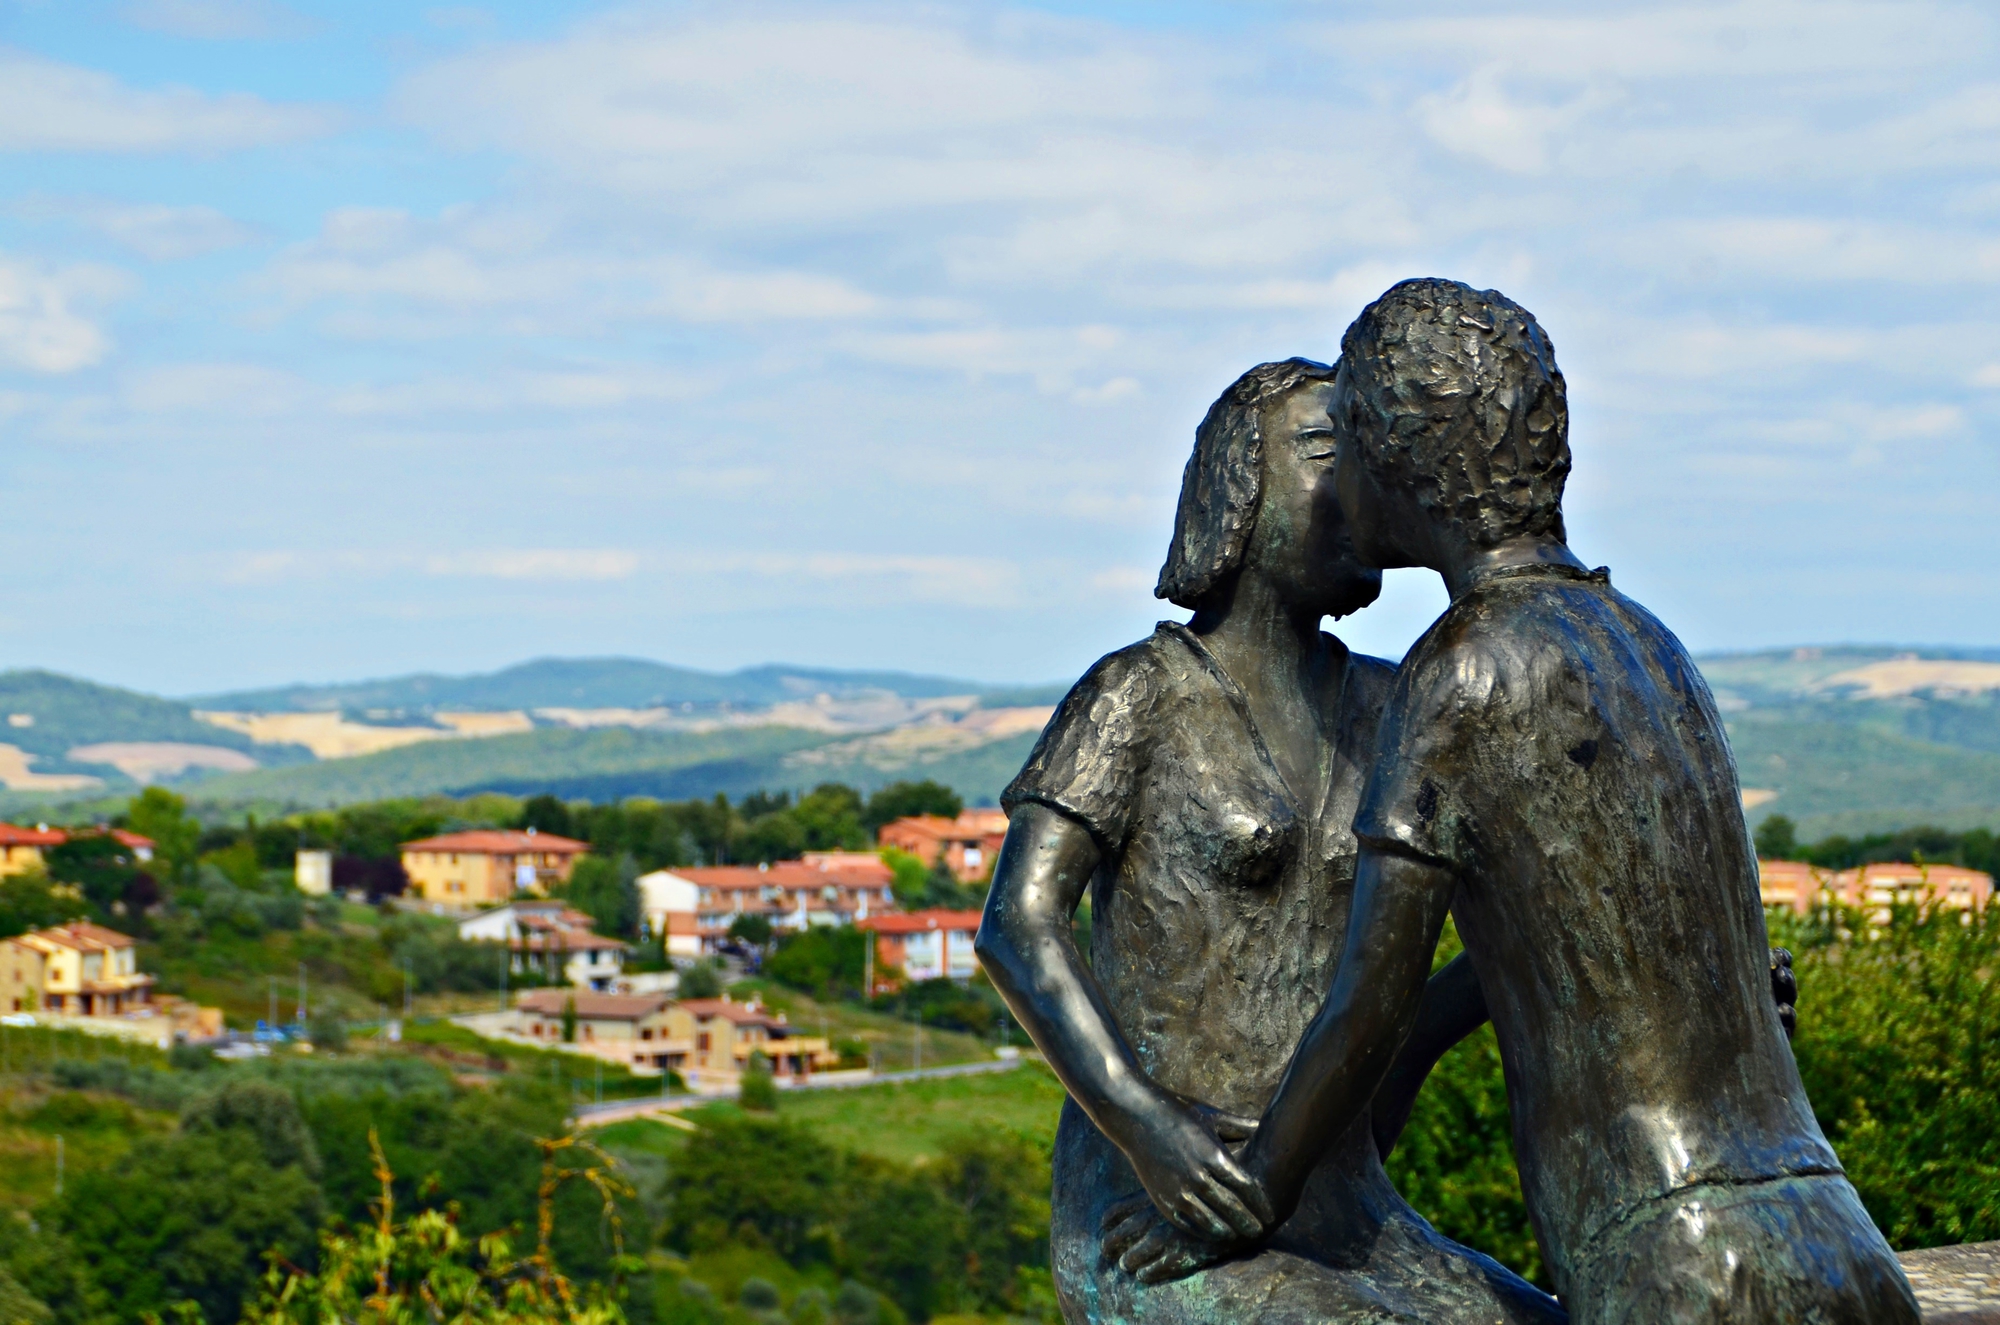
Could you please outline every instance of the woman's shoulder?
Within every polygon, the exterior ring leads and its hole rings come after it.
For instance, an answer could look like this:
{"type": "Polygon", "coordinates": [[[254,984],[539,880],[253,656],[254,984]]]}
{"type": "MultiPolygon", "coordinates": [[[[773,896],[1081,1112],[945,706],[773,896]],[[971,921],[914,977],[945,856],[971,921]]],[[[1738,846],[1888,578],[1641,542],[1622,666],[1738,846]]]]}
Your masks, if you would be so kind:
{"type": "Polygon", "coordinates": [[[1152,635],[1100,658],[1071,689],[1063,704],[1071,708],[1079,698],[1115,697],[1129,703],[1150,700],[1181,686],[1195,661],[1186,646],[1174,636],[1181,626],[1162,622],[1152,635]]]}

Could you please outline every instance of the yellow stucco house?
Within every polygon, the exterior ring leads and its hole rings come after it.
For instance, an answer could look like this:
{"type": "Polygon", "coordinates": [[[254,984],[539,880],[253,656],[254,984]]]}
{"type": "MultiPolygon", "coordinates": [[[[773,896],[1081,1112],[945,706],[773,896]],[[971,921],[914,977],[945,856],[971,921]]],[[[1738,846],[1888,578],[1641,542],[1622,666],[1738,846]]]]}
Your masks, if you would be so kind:
{"type": "Polygon", "coordinates": [[[471,830],[401,844],[401,862],[411,884],[411,892],[422,900],[457,907],[485,907],[508,902],[521,890],[543,890],[568,881],[576,859],[589,851],[588,843],[528,830],[471,830]]]}
{"type": "Polygon", "coordinates": [[[11,1012],[44,1011],[79,1016],[116,1016],[147,1004],[155,977],[136,970],[136,942],[125,934],[85,921],[38,931],[0,942],[0,998],[11,1012]]]}

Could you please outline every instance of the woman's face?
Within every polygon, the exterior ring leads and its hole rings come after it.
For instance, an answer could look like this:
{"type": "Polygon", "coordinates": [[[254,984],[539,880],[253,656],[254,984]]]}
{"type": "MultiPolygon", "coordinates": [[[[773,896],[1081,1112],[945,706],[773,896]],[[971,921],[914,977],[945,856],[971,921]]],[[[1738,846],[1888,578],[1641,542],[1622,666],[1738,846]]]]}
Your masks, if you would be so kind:
{"type": "Polygon", "coordinates": [[[1316,607],[1321,615],[1345,616],[1373,602],[1380,593],[1381,572],[1363,566],[1355,557],[1335,487],[1336,437],[1328,411],[1333,399],[1333,382],[1308,381],[1264,405],[1263,494],[1247,557],[1301,606],[1316,607]]]}

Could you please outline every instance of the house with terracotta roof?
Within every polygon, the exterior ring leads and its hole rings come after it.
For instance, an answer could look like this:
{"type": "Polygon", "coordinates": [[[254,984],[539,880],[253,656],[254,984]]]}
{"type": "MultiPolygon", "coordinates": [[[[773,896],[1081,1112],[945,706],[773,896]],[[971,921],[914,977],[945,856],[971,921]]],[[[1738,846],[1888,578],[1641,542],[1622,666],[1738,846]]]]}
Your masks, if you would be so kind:
{"type": "Polygon", "coordinates": [[[81,921],[28,933],[0,943],[0,1001],[13,1012],[43,1011],[74,1016],[118,1016],[146,1005],[155,978],[136,969],[136,942],[129,936],[91,922],[81,921]]]}
{"type": "Polygon", "coordinates": [[[466,941],[506,944],[510,950],[509,969],[517,974],[537,973],[547,980],[563,980],[577,988],[602,992],[611,990],[621,974],[629,944],[593,932],[593,918],[561,901],[520,899],[459,922],[459,936],[466,941]]]}
{"type": "MultiPolygon", "coordinates": [[[[890,869],[877,856],[861,853],[815,853],[805,860],[776,862],[755,866],[678,867],[646,876],[649,923],[660,923],[652,917],[653,899],[686,901],[691,889],[694,909],[694,933],[702,951],[714,951],[738,916],[760,915],[781,931],[848,924],[896,909],[890,869]]],[[[673,916],[663,908],[659,915],[670,924],[673,916]]]]}
{"type": "Polygon", "coordinates": [[[983,914],[978,911],[927,910],[910,913],[873,916],[857,922],[857,928],[875,935],[877,971],[888,967],[899,968],[912,982],[939,978],[970,979],[978,968],[973,943],[983,914]]]}
{"type": "Polygon", "coordinates": [[[663,994],[620,994],[560,989],[525,990],[516,1001],[514,1033],[535,1042],[569,1049],[623,1065],[641,1075],[687,1070],[694,1045],[694,1020],[663,994]],[[563,1041],[565,1019],[575,1016],[574,1040],[563,1041]]]}
{"type": "Polygon", "coordinates": [[[1880,862],[1840,871],[1827,870],[1801,862],[1759,860],[1760,890],[1765,907],[1783,907],[1803,916],[1822,906],[1836,904],[1870,911],[1877,923],[1886,923],[1891,906],[1932,901],[1943,908],[1967,912],[1985,907],[1993,895],[1993,877],[1986,872],[1948,865],[1880,862]]]}
{"type": "Polygon", "coordinates": [[[405,843],[400,847],[402,863],[415,895],[423,900],[454,907],[490,906],[510,901],[517,891],[545,890],[568,881],[576,860],[589,851],[588,843],[530,830],[468,830],[405,843]]]}
{"type": "Polygon", "coordinates": [[[717,999],[686,1000],[676,1005],[679,1012],[691,1019],[695,1049],[684,1074],[692,1085],[735,1085],[749,1066],[752,1054],[762,1053],[769,1062],[773,1076],[783,1083],[806,1080],[814,1071],[832,1068],[839,1060],[824,1038],[795,1035],[784,1013],[770,1014],[756,998],[740,1004],[725,996],[717,999]]]}
{"type": "Polygon", "coordinates": [[[976,883],[988,878],[1005,835],[1008,821],[1004,811],[997,809],[976,809],[964,811],[955,819],[932,815],[908,816],[884,825],[878,832],[878,843],[916,856],[927,866],[934,866],[942,859],[960,883],[976,883]]]}
{"type": "MultiPolygon", "coordinates": [[[[0,877],[42,870],[46,865],[46,851],[70,841],[73,831],[42,824],[30,829],[0,822],[0,877]]],[[[129,850],[136,861],[147,862],[152,859],[154,843],[151,839],[122,829],[80,829],[76,833],[108,832],[111,837],[129,850]]]]}

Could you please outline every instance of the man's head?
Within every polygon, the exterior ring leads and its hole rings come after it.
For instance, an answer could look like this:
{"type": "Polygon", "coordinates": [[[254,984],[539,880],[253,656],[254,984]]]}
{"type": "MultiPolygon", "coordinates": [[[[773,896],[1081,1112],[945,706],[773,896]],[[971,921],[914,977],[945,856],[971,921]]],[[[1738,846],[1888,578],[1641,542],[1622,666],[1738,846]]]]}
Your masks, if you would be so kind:
{"type": "Polygon", "coordinates": [[[1334,406],[1335,426],[1376,489],[1407,495],[1420,517],[1477,549],[1522,537],[1564,539],[1560,501],[1570,466],[1565,385],[1548,338],[1531,314],[1496,291],[1477,291],[1459,282],[1428,278],[1400,282],[1364,310],[1343,336],[1340,385],[1334,406]]]}

